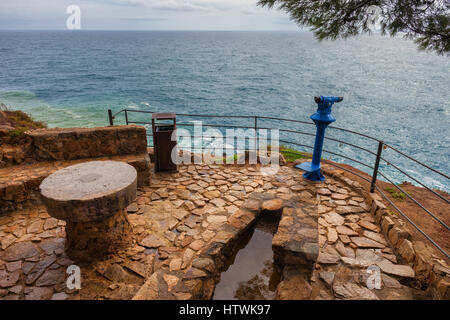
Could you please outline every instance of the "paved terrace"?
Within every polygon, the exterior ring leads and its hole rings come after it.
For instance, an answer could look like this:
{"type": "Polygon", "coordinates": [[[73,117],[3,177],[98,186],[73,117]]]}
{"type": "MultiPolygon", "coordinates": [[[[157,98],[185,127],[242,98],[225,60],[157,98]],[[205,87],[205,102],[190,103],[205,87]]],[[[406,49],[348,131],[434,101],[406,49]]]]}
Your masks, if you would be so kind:
{"type": "MultiPolygon", "coordinates": [[[[342,172],[325,167],[327,179],[324,183],[312,183],[303,179],[300,171],[283,165],[277,175],[261,176],[259,166],[217,165],[180,166],[178,174],[152,174],[150,186],[139,187],[137,201],[126,209],[134,231],[132,246],[102,261],[81,265],[81,290],[69,290],[66,286],[66,268],[74,263],[65,254],[65,223],[49,217],[44,206],[36,205],[30,209],[19,209],[0,216],[0,299],[210,299],[227,256],[231,255],[243,234],[253,226],[259,215],[268,214],[281,218],[273,243],[275,260],[283,267],[282,279],[275,295],[280,299],[413,299],[418,291],[407,286],[415,275],[411,266],[399,264],[363,197],[360,186],[347,178],[340,179],[342,172]],[[374,264],[382,269],[382,290],[370,290],[366,287],[367,267],[374,264]]],[[[14,179],[21,179],[29,173],[46,175],[71,162],[59,165],[14,171],[14,179]]]]}

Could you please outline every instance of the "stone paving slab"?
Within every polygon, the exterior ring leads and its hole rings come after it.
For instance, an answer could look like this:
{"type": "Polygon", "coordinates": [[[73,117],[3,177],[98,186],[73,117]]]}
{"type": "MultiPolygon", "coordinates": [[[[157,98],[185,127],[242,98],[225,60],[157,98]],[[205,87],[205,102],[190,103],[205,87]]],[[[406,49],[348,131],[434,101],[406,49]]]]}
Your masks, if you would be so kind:
{"type": "Polygon", "coordinates": [[[306,281],[304,276],[297,270],[285,270],[280,288],[288,288],[282,292],[278,292],[278,298],[283,299],[327,299],[363,300],[394,299],[413,299],[412,290],[398,281],[406,282],[414,276],[414,270],[408,265],[399,265],[396,258],[376,223],[365,200],[359,192],[361,188],[351,188],[358,185],[350,180],[350,184],[327,177],[325,182],[316,184],[319,197],[318,213],[320,253],[315,268],[308,286],[303,285],[300,294],[290,287],[298,287],[306,281]],[[378,267],[381,272],[382,280],[381,289],[368,290],[367,281],[369,274],[366,270],[371,267],[378,267]]]}
{"type": "Polygon", "coordinates": [[[319,254],[318,234],[317,211],[317,206],[310,205],[308,206],[285,207],[276,233],[272,242],[274,254],[274,259],[277,264],[284,266],[294,266],[303,271],[310,277],[319,254]]]}
{"type": "MultiPolygon", "coordinates": [[[[399,263],[364,200],[354,187],[330,177],[323,184],[304,181],[299,171],[283,165],[276,176],[262,176],[257,166],[190,165],[181,167],[178,173],[153,174],[151,186],[139,187],[136,202],[128,207],[128,217],[134,229],[133,243],[129,248],[95,263],[81,264],[82,284],[81,290],[68,290],[65,283],[67,266],[76,263],[65,256],[65,223],[48,216],[43,206],[20,210],[0,216],[0,299],[205,299],[211,297],[227,257],[233,253],[241,235],[253,226],[259,214],[266,212],[280,216],[279,235],[274,238],[275,249],[282,242],[283,234],[298,235],[295,244],[317,237],[318,249],[317,261],[311,268],[310,274],[297,264],[283,264],[282,278],[277,290],[277,299],[388,299],[411,298],[412,290],[406,285],[413,275],[411,267],[399,263]],[[382,290],[367,290],[367,268],[371,265],[378,265],[382,271],[382,290]],[[317,235],[311,230],[312,220],[317,219],[317,235]],[[307,206],[316,206],[315,215],[308,211],[307,206]]],[[[289,251],[279,257],[289,256],[289,251]]]]}

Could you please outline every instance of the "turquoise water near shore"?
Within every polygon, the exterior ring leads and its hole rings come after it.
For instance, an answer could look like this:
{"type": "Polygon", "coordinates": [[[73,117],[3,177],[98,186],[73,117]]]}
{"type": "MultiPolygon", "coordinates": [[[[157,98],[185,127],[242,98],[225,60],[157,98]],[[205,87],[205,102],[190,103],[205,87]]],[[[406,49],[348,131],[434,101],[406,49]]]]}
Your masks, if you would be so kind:
{"type": "MultiPolygon", "coordinates": [[[[307,32],[134,32],[0,31],[0,101],[11,107],[23,110],[52,127],[92,126],[107,125],[107,109],[117,111],[123,108],[154,111],[172,111],[183,113],[272,116],[307,121],[316,108],[313,95],[342,95],[346,100],[333,108],[337,126],[361,132],[381,139],[431,166],[448,174],[450,166],[449,156],[450,144],[449,126],[450,120],[450,61],[448,57],[417,51],[415,44],[402,39],[373,35],[332,42],[318,42],[307,32]]],[[[385,158],[428,185],[450,191],[449,181],[388,150],[383,151],[385,158]]],[[[374,157],[351,147],[327,140],[325,148],[373,165],[374,157]]],[[[326,134],[369,148],[376,152],[376,143],[344,133],[330,130],[326,134]]],[[[382,163],[381,170],[398,182],[409,180],[386,163],[382,163]]],[[[313,137],[283,133],[282,139],[312,145],[313,137]]],[[[348,163],[366,172],[370,169],[340,157],[324,154],[327,158],[348,163]]],[[[314,126],[284,124],[283,126],[314,133],[314,126]]],[[[227,120],[226,124],[252,125],[249,120],[227,120]]],[[[277,126],[273,122],[265,121],[260,126],[277,126]]],[[[117,118],[118,123],[124,123],[124,118],[117,118]]]]}

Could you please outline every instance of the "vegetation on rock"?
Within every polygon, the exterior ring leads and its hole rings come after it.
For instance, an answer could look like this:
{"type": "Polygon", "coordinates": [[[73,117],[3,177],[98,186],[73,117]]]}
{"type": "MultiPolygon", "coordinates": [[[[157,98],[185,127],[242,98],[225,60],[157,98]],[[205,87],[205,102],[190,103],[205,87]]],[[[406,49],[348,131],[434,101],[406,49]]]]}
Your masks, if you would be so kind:
{"type": "Polygon", "coordinates": [[[293,162],[298,159],[309,159],[313,156],[311,154],[304,152],[299,151],[284,145],[281,145],[280,148],[280,153],[283,155],[287,162],[293,162]]]}
{"type": "Polygon", "coordinates": [[[385,190],[390,193],[393,198],[400,200],[404,200],[406,197],[406,195],[404,193],[400,192],[395,189],[391,187],[386,187],[385,190]]]}
{"type": "Polygon", "coordinates": [[[34,129],[42,128],[46,128],[46,125],[44,123],[33,120],[29,115],[22,111],[17,110],[13,111],[8,109],[4,104],[0,104],[0,141],[4,143],[17,144],[21,142],[24,137],[24,133],[29,130],[34,129]]]}

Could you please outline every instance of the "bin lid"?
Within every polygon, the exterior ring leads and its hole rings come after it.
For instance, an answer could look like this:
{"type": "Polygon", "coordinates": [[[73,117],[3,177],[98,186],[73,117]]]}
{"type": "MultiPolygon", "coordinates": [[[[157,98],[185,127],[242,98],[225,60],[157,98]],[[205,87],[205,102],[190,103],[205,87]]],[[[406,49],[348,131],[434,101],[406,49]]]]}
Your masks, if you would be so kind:
{"type": "Polygon", "coordinates": [[[176,119],[176,113],[153,113],[152,115],[152,119],[159,120],[167,120],[176,119]]]}

